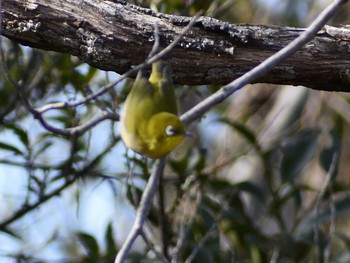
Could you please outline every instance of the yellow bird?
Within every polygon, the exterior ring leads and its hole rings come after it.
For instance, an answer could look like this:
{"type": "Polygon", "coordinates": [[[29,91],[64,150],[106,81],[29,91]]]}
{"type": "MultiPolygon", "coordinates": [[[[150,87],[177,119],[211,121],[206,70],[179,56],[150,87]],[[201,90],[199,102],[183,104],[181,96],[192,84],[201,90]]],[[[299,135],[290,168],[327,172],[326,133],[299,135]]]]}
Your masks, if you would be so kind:
{"type": "Polygon", "coordinates": [[[177,105],[172,82],[170,66],[161,60],[152,64],[152,72],[148,81],[141,69],[138,73],[133,86],[125,102],[121,115],[121,136],[127,147],[144,156],[154,159],[164,157],[182,142],[186,134],[185,128],[179,119],[177,113],[177,105]]]}

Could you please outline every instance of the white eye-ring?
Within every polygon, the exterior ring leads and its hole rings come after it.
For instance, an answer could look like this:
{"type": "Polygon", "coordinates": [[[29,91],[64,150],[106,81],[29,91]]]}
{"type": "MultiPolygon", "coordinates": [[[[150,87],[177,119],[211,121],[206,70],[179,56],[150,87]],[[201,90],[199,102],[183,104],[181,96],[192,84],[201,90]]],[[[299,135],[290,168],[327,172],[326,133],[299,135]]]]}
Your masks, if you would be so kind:
{"type": "Polygon", "coordinates": [[[172,126],[167,126],[165,130],[166,135],[169,136],[173,136],[177,134],[177,133],[174,127],[172,126]]]}

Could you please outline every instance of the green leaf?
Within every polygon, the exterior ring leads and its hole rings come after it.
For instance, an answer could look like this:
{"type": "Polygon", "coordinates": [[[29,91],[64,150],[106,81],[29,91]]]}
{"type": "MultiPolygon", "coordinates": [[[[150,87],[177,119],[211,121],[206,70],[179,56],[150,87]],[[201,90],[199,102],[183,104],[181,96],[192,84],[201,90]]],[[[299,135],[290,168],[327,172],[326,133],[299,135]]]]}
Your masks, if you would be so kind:
{"type": "Polygon", "coordinates": [[[37,157],[50,147],[53,145],[53,142],[49,141],[48,141],[44,142],[45,143],[39,145],[35,152],[35,157],[37,157]]]}
{"type": "Polygon", "coordinates": [[[142,171],[142,173],[145,178],[149,178],[150,174],[149,175],[147,161],[146,159],[142,157],[138,157],[135,155],[134,157],[130,157],[126,156],[127,159],[133,162],[135,166],[133,167],[139,167],[142,171]]]}
{"type": "Polygon", "coordinates": [[[2,125],[6,128],[12,130],[22,143],[28,148],[29,148],[29,138],[27,132],[25,130],[18,126],[10,123],[3,123],[2,125]]]}
{"type": "MultiPolygon", "coordinates": [[[[203,248],[198,249],[197,253],[194,259],[194,262],[209,263],[215,263],[215,261],[213,257],[213,252],[214,254],[215,250],[207,249],[205,247],[201,247],[203,248]]],[[[194,243],[194,245],[193,249],[195,249],[196,246],[194,246],[198,244],[194,243]]]]}
{"type": "Polygon", "coordinates": [[[91,260],[94,259],[96,259],[97,260],[99,256],[99,247],[97,242],[95,238],[91,235],[86,233],[80,232],[81,233],[77,233],[78,238],[85,248],[91,260]]]}
{"type": "Polygon", "coordinates": [[[270,214],[274,214],[276,210],[278,210],[282,208],[286,205],[286,202],[290,201],[292,197],[295,202],[295,203],[299,208],[302,204],[302,192],[305,191],[311,191],[316,190],[307,185],[302,185],[286,184],[285,187],[282,187],[279,192],[279,198],[277,198],[273,199],[270,208],[270,214]]]}
{"type": "Polygon", "coordinates": [[[329,172],[332,166],[333,172],[332,170],[333,175],[337,175],[338,173],[338,169],[340,157],[341,143],[341,139],[337,133],[335,129],[331,131],[332,141],[332,145],[329,147],[323,150],[320,156],[320,162],[325,171],[329,172]]]}
{"type": "Polygon", "coordinates": [[[220,122],[227,124],[231,127],[236,131],[242,135],[246,140],[256,146],[258,145],[257,142],[255,134],[247,127],[244,125],[240,123],[232,121],[227,120],[229,119],[222,118],[217,121],[220,122]]]}
{"type": "Polygon", "coordinates": [[[44,183],[41,179],[36,176],[31,175],[33,176],[29,177],[35,182],[39,189],[40,188],[42,187],[44,183]]]}
{"type": "MultiPolygon", "coordinates": [[[[215,219],[214,219],[213,215],[218,213],[219,209],[218,204],[215,203],[207,197],[208,198],[203,197],[203,202],[198,208],[197,219],[201,226],[200,225],[201,230],[205,229],[209,229],[212,225],[213,224],[215,219]]],[[[199,230],[198,228],[197,231],[199,230]]]]}
{"type": "Polygon", "coordinates": [[[141,197],[143,193],[143,189],[140,189],[140,188],[130,184],[127,185],[126,197],[129,201],[129,202],[135,206],[137,206],[139,201],[140,201],[141,197]]]}
{"type": "Polygon", "coordinates": [[[331,262],[340,263],[349,263],[350,261],[350,251],[348,251],[350,250],[346,251],[342,253],[337,254],[335,257],[334,261],[331,262]]]}
{"type": "Polygon", "coordinates": [[[1,231],[2,232],[7,234],[12,237],[17,239],[22,240],[21,236],[17,234],[13,231],[7,228],[2,228],[1,231]]]}
{"type": "Polygon", "coordinates": [[[232,189],[232,183],[231,183],[226,180],[225,180],[218,178],[210,178],[210,180],[207,180],[207,186],[210,187],[211,191],[217,192],[223,194],[227,193],[231,193],[232,189]]]}
{"type": "Polygon", "coordinates": [[[106,250],[106,254],[114,256],[116,253],[118,249],[114,239],[114,235],[112,223],[109,223],[106,229],[105,236],[106,250]]]}
{"type": "Polygon", "coordinates": [[[342,242],[343,240],[343,244],[345,245],[347,252],[348,250],[350,254],[350,238],[344,233],[338,233],[336,234],[337,238],[339,238],[342,242]]]}
{"type": "Polygon", "coordinates": [[[299,133],[294,137],[286,141],[282,148],[282,163],[281,168],[282,178],[284,182],[288,181],[292,181],[302,170],[310,161],[313,158],[317,148],[317,140],[319,136],[320,132],[317,130],[307,130],[299,133]]]}
{"type": "Polygon", "coordinates": [[[240,192],[244,192],[251,195],[256,198],[256,200],[263,203],[265,199],[265,196],[261,188],[257,185],[253,183],[248,181],[244,181],[234,184],[231,183],[217,178],[213,178],[209,180],[207,180],[207,184],[214,192],[219,193],[227,198],[230,198],[234,189],[239,191],[240,192]]]}
{"type": "Polygon", "coordinates": [[[182,176],[185,176],[186,174],[187,169],[189,164],[189,155],[191,151],[190,149],[184,158],[177,160],[169,160],[169,163],[173,171],[182,176]]]}
{"type": "Polygon", "coordinates": [[[199,173],[204,169],[206,164],[207,158],[207,150],[205,149],[200,149],[198,155],[198,159],[194,167],[194,170],[198,172],[199,173]]]}
{"type": "Polygon", "coordinates": [[[23,155],[23,152],[14,146],[3,142],[0,142],[0,148],[5,150],[10,151],[14,153],[19,155],[23,155]]]}
{"type": "Polygon", "coordinates": [[[334,211],[329,207],[325,209],[318,211],[318,212],[304,218],[297,227],[296,236],[300,236],[313,238],[311,234],[309,233],[313,231],[314,226],[319,224],[328,223],[331,219],[333,217],[339,219],[340,216],[348,214],[350,211],[350,198],[349,196],[335,202],[334,203],[335,211],[334,211]]]}
{"type": "Polygon", "coordinates": [[[237,187],[240,191],[244,192],[249,193],[256,198],[257,198],[258,201],[263,202],[264,202],[265,198],[265,196],[262,190],[256,185],[250,182],[246,181],[238,183],[237,184],[233,186],[237,187]]]}
{"type": "Polygon", "coordinates": [[[290,259],[293,259],[293,262],[299,262],[308,255],[312,243],[308,243],[303,240],[301,240],[295,239],[295,237],[286,232],[282,233],[275,236],[274,240],[276,247],[278,247],[280,254],[280,256],[286,257],[290,259]]]}

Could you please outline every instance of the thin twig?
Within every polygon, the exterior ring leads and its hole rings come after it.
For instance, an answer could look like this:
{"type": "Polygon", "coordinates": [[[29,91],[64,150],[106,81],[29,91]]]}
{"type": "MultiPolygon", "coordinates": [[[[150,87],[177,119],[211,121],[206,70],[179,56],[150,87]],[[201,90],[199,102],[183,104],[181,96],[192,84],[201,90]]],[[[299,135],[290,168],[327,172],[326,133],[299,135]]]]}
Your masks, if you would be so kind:
{"type": "Polygon", "coordinates": [[[180,224],[179,234],[178,237],[176,245],[173,250],[172,253],[172,258],[170,262],[175,263],[179,262],[179,254],[182,248],[187,236],[187,230],[188,228],[189,230],[193,223],[199,207],[200,203],[202,199],[202,194],[200,190],[201,189],[197,189],[196,195],[195,208],[195,213],[194,211],[189,219],[188,218],[188,212],[189,204],[191,196],[187,195],[180,224]],[[189,221],[185,222],[186,218],[189,221]]]}
{"type": "MultiPolygon", "coordinates": [[[[7,115],[16,108],[17,102],[18,102],[18,98],[17,94],[13,94],[6,106],[3,107],[0,113],[0,123],[2,123],[7,115]]],[[[1,60],[0,58],[0,61],[2,64],[1,60]]]]}
{"type": "Polygon", "coordinates": [[[160,177],[163,171],[165,164],[165,159],[160,159],[155,163],[153,171],[150,177],[143,194],[141,200],[139,207],[137,211],[134,223],[130,232],[127,238],[116,257],[115,263],[121,263],[125,260],[127,255],[136,239],[141,233],[145,222],[147,218],[152,202],[154,196],[158,188],[159,177],[160,177]]]}
{"type": "Polygon", "coordinates": [[[279,257],[280,252],[279,249],[280,248],[275,247],[272,253],[272,254],[271,258],[270,263],[276,263],[279,261],[277,261],[279,257]]]}
{"type": "Polygon", "coordinates": [[[191,254],[190,255],[186,260],[185,263],[191,263],[195,258],[197,254],[203,246],[209,239],[210,238],[216,235],[218,235],[218,229],[217,231],[218,226],[216,222],[214,222],[211,226],[210,228],[204,236],[198,243],[195,248],[196,249],[193,249],[191,254]]]}
{"type": "Polygon", "coordinates": [[[108,119],[111,120],[118,121],[119,119],[119,115],[117,114],[107,112],[103,112],[103,113],[95,117],[89,121],[81,125],[71,128],[63,129],[57,128],[51,125],[47,122],[45,120],[42,115],[38,113],[33,109],[32,113],[35,119],[37,119],[45,129],[53,133],[64,136],[68,137],[73,136],[78,136],[83,134],[101,122],[108,119]]]}
{"type": "Polygon", "coordinates": [[[329,187],[330,195],[330,224],[328,234],[328,238],[325,246],[324,253],[324,262],[327,263],[329,262],[330,257],[332,250],[331,251],[332,242],[333,240],[336,227],[336,206],[334,201],[333,190],[333,186],[331,183],[329,187]]]}
{"type": "Polygon", "coordinates": [[[162,249],[165,258],[168,258],[168,245],[169,241],[168,230],[168,216],[165,210],[165,204],[164,187],[164,183],[163,176],[161,176],[159,180],[158,194],[159,198],[158,197],[159,209],[158,214],[161,227],[161,231],[162,249]]]}
{"type": "Polygon", "coordinates": [[[230,95],[240,89],[247,84],[251,83],[251,82],[272,69],[283,60],[289,57],[309,41],[312,40],[317,33],[326,23],[348,0],[338,0],[331,3],[311,24],[302,34],[285,47],[242,76],[228,84],[224,86],[218,91],[206,99],[199,103],[194,107],[182,115],[181,119],[184,124],[187,125],[200,117],[211,108],[220,103],[230,95]]]}
{"type": "MultiPolygon", "coordinates": [[[[316,245],[315,251],[316,255],[316,262],[327,262],[329,261],[331,241],[332,241],[335,227],[336,213],[336,208],[331,195],[331,201],[330,208],[331,214],[330,221],[331,223],[329,231],[329,238],[327,244],[324,248],[320,249],[318,245],[320,241],[319,237],[319,233],[317,224],[314,224],[314,242],[316,245]],[[321,251],[323,251],[323,261],[321,258],[321,251]]],[[[315,211],[316,217],[320,212],[322,203],[328,189],[332,189],[332,179],[334,175],[338,161],[338,154],[334,153],[332,157],[331,165],[330,166],[323,184],[315,206],[315,211]]]]}
{"type": "Polygon", "coordinates": [[[148,57],[149,58],[153,57],[157,53],[159,46],[159,28],[157,20],[154,25],[154,43],[152,47],[152,49],[149,54],[148,57]]]}

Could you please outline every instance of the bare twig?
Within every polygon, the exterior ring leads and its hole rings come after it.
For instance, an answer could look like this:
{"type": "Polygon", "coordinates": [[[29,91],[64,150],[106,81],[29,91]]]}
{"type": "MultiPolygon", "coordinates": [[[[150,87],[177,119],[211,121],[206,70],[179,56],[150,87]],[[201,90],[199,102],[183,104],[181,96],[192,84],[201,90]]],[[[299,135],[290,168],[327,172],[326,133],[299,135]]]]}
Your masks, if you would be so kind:
{"type": "MultiPolygon", "coordinates": [[[[171,263],[175,263],[179,262],[179,254],[186,239],[187,235],[187,229],[191,227],[194,221],[195,217],[197,213],[196,212],[192,213],[191,217],[188,219],[188,212],[189,204],[191,196],[189,194],[186,198],[186,203],[185,201],[182,217],[181,219],[179,232],[176,245],[173,250],[172,253],[171,263]],[[185,221],[187,217],[187,222],[185,222],[185,221]]],[[[199,206],[202,199],[202,194],[199,188],[196,191],[195,210],[197,211],[199,206]]]]}
{"type": "Polygon", "coordinates": [[[336,0],[329,5],[311,24],[303,33],[288,45],[239,78],[224,86],[220,90],[201,102],[180,117],[184,124],[188,124],[199,118],[211,108],[220,103],[230,95],[240,89],[245,85],[250,83],[265,73],[272,69],[283,60],[289,57],[309,41],[312,40],[317,33],[326,23],[348,0],[336,0]]]}
{"type": "Polygon", "coordinates": [[[162,250],[165,258],[168,258],[168,245],[169,241],[168,230],[168,215],[165,210],[165,204],[164,185],[164,181],[162,175],[159,180],[158,196],[159,210],[158,214],[159,218],[159,221],[161,225],[162,250]]]}
{"type": "Polygon", "coordinates": [[[195,258],[197,254],[203,246],[209,239],[210,238],[216,235],[218,235],[218,226],[216,222],[214,222],[209,229],[202,239],[201,239],[193,250],[189,257],[186,259],[185,263],[191,263],[195,258]]]}
{"type": "Polygon", "coordinates": [[[329,262],[331,254],[331,250],[332,242],[333,240],[336,227],[336,208],[334,200],[333,191],[333,186],[334,185],[330,184],[329,189],[331,195],[330,198],[330,224],[328,234],[328,238],[325,246],[324,253],[324,262],[327,263],[329,262]]]}
{"type": "Polygon", "coordinates": [[[119,115],[113,113],[105,112],[104,112],[100,115],[95,117],[89,121],[81,125],[72,128],[62,129],[57,128],[51,125],[47,122],[45,120],[42,115],[37,112],[32,108],[31,114],[32,113],[34,117],[34,118],[38,120],[45,129],[59,135],[70,137],[71,136],[78,136],[83,134],[101,122],[108,119],[116,121],[120,120],[119,119],[119,115]]]}
{"type": "Polygon", "coordinates": [[[272,253],[272,254],[271,258],[270,263],[277,263],[278,258],[280,253],[279,248],[275,247],[272,253]]]}
{"type": "Polygon", "coordinates": [[[143,226],[146,220],[151,206],[152,200],[157,190],[159,179],[163,171],[165,163],[165,159],[159,159],[154,166],[154,168],[142,196],[140,204],[136,214],[135,220],[131,230],[127,238],[119,252],[115,260],[115,263],[121,263],[125,260],[128,253],[136,239],[142,232],[143,226]]]}
{"type": "Polygon", "coordinates": [[[152,49],[148,56],[148,58],[152,58],[157,53],[159,46],[159,31],[158,22],[155,22],[154,27],[154,43],[152,47],[152,49]]]}
{"type": "MultiPolygon", "coordinates": [[[[320,242],[319,238],[319,234],[318,227],[316,223],[314,225],[314,242],[316,246],[315,250],[316,252],[316,262],[329,262],[330,251],[331,243],[333,239],[333,235],[335,230],[336,218],[336,209],[332,195],[331,196],[330,211],[331,213],[330,218],[329,235],[327,243],[325,247],[321,249],[317,246],[320,242]],[[321,253],[323,250],[323,261],[321,258],[321,253]]],[[[331,164],[328,171],[316,203],[315,208],[315,212],[317,216],[320,212],[322,203],[327,191],[328,190],[332,190],[332,179],[334,175],[338,161],[338,155],[339,154],[335,153],[332,158],[331,164]]]]}

